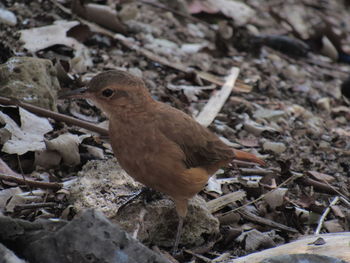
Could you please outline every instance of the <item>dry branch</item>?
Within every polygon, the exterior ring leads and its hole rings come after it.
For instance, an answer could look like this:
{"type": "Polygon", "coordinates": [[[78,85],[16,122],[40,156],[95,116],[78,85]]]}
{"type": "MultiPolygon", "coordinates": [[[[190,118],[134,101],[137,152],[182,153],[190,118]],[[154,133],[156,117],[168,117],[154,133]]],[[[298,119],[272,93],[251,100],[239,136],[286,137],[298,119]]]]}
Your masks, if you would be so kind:
{"type": "Polygon", "coordinates": [[[104,136],[108,136],[108,130],[88,122],[77,119],[69,116],[51,111],[43,108],[26,103],[19,101],[19,100],[2,97],[0,95],[0,104],[7,105],[12,105],[21,107],[33,113],[43,117],[55,119],[54,120],[65,122],[66,124],[73,125],[95,132],[96,132],[104,136]]]}
{"type": "Polygon", "coordinates": [[[316,236],[308,236],[294,242],[283,245],[252,254],[247,256],[235,259],[228,263],[245,263],[243,262],[256,263],[260,262],[266,258],[280,255],[299,254],[303,253],[323,255],[331,257],[335,257],[343,260],[350,263],[350,251],[349,247],[350,241],[350,232],[345,232],[343,233],[338,233],[324,234],[316,236]],[[312,244],[319,236],[325,240],[325,244],[321,245],[314,245],[312,244]]]}
{"type": "Polygon", "coordinates": [[[58,190],[62,188],[64,184],[60,183],[42,182],[25,179],[7,175],[1,174],[0,175],[0,180],[6,180],[4,181],[14,182],[20,184],[29,185],[27,186],[37,187],[43,189],[47,189],[58,190]]]}

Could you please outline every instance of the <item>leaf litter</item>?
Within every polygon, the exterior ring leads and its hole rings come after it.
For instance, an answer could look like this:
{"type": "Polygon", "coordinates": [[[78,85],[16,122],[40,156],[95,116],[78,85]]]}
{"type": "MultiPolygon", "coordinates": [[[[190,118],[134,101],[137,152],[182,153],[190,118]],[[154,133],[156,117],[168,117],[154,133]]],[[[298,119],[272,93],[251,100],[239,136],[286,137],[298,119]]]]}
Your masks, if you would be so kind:
{"type": "MultiPolygon", "coordinates": [[[[71,1],[48,1],[47,16],[37,17],[42,5],[39,1],[33,1],[30,11],[26,10],[26,3],[10,9],[17,17],[16,31],[21,32],[22,44],[17,41],[12,31],[1,30],[2,45],[9,46],[14,51],[51,59],[62,59],[72,66],[67,73],[75,83],[89,78],[91,74],[114,68],[125,69],[143,76],[153,96],[195,116],[219,90],[232,67],[239,68],[240,73],[233,92],[227,100],[207,123],[209,127],[234,145],[263,156],[269,163],[268,168],[258,169],[246,163],[239,163],[218,174],[201,194],[209,204],[239,190],[242,196],[239,200],[228,201],[214,213],[219,219],[232,217],[228,227],[235,237],[229,242],[216,241],[215,246],[201,254],[202,258],[215,259],[215,253],[230,252],[234,257],[285,242],[307,233],[312,234],[318,226],[325,232],[348,231],[350,158],[349,129],[349,104],[341,97],[340,84],[350,72],[345,65],[337,62],[343,53],[349,50],[347,33],[332,38],[327,27],[335,31],[344,31],[336,21],[343,21],[342,17],[348,17],[342,3],[329,3],[316,9],[310,1],[287,2],[284,7],[270,1],[264,4],[253,0],[244,3],[237,1],[187,1],[187,14],[196,14],[203,22],[195,22],[168,10],[160,13],[157,7],[130,1],[116,8],[110,3],[89,6],[92,16],[70,8],[71,1]],[[88,25],[90,33],[81,39],[68,36],[67,31],[81,24],[88,25]],[[117,17],[111,25],[93,18],[101,11],[117,17]],[[323,223],[319,221],[333,196],[340,196],[342,201],[332,206],[323,223]],[[300,50],[297,57],[288,49],[280,49],[274,45],[280,41],[300,50]],[[320,21],[328,26],[322,29],[315,28],[314,21],[320,21]],[[277,231],[269,236],[270,230],[284,228],[292,231],[277,231]],[[211,18],[220,19],[220,30],[211,18]],[[78,22],[72,13],[76,13],[83,18],[78,22]],[[296,40],[307,42],[308,50],[296,40]],[[246,92],[239,93],[238,86],[245,87],[246,92]],[[289,38],[277,38],[278,34],[289,35],[289,38]],[[314,35],[314,31],[321,31],[321,37],[314,35]],[[341,48],[335,39],[342,39],[341,48]],[[319,43],[324,43],[324,48],[318,49],[319,43]],[[236,12],[237,5],[239,9],[245,12],[236,12]],[[281,10],[280,15],[273,10],[281,10]]],[[[57,121],[40,118],[40,122],[31,115],[28,126],[21,120],[24,110],[20,108],[20,124],[2,111],[2,148],[1,158],[12,166],[8,175],[22,178],[21,166],[25,167],[25,178],[41,181],[32,172],[44,173],[49,171],[49,182],[70,181],[88,160],[112,157],[109,143],[96,137],[77,139],[87,131],[68,127],[57,121]],[[60,144],[64,147],[48,147],[46,142],[57,142],[64,137],[72,139],[60,144]],[[36,156],[40,153],[49,154],[41,162],[36,156]]],[[[70,204],[67,198],[69,190],[60,190],[60,198],[55,199],[56,190],[51,190],[44,200],[42,193],[34,200],[26,196],[38,186],[15,183],[9,185],[3,180],[1,198],[2,210],[11,215],[32,220],[43,214],[59,216],[70,204]],[[37,210],[16,210],[16,205],[55,201],[60,210],[45,206],[37,210]]],[[[83,110],[74,114],[87,120],[102,121],[106,118],[87,102],[78,103],[83,110]]],[[[78,112],[66,105],[59,105],[64,112],[78,112]]],[[[196,252],[185,256],[187,260],[196,260],[196,252]]],[[[61,88],[71,88],[62,81],[61,88]]],[[[112,185],[107,185],[110,192],[114,189],[112,185]]],[[[1,56],[2,62],[6,62],[6,56],[1,56]]],[[[115,197],[109,193],[109,201],[115,197]]],[[[105,210],[111,212],[106,205],[105,210]]]]}

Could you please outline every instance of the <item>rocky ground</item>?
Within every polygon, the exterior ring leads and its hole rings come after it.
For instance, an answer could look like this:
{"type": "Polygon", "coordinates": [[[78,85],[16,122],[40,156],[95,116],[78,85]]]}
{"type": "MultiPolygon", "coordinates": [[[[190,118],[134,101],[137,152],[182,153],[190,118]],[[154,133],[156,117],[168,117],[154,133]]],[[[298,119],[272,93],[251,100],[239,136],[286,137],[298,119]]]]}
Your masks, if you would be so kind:
{"type": "MultiPolygon", "coordinates": [[[[321,1],[316,5],[312,0],[264,1],[247,0],[242,2],[230,0],[210,1],[181,0],[165,1],[94,1],[56,0],[13,1],[9,0],[0,2],[0,120],[1,124],[0,207],[4,216],[31,221],[50,218],[71,221],[73,227],[85,208],[94,208],[102,211],[109,221],[100,214],[95,216],[100,220],[119,224],[131,235],[153,250],[179,262],[208,262],[214,259],[220,262],[286,243],[306,235],[349,231],[350,122],[350,85],[346,80],[349,76],[350,9],[347,1],[321,1]],[[139,200],[119,210],[121,204],[133,193],[141,189],[140,185],[129,178],[115,161],[105,131],[107,118],[97,108],[85,101],[65,101],[57,99],[57,93],[82,86],[97,73],[111,69],[122,69],[143,78],[153,97],[196,117],[212,97],[219,92],[232,68],[240,71],[235,87],[209,128],[237,148],[252,152],[265,160],[268,166],[260,167],[245,163],[238,163],[219,172],[202,192],[192,201],[181,244],[183,249],[175,259],[168,254],[173,242],[177,219],[172,202],[166,197],[151,198],[146,204],[139,200]],[[57,117],[56,111],[93,124],[91,128],[65,118],[57,117]],[[15,99],[41,107],[27,111],[13,106],[20,103],[15,99]],[[16,98],[9,101],[2,97],[16,98]],[[325,213],[331,202],[331,210],[325,213]]],[[[39,259],[22,250],[20,244],[36,238],[32,231],[25,238],[14,230],[14,238],[8,233],[0,238],[3,244],[25,259],[39,259]]],[[[65,238],[68,229],[57,227],[65,238]]],[[[78,262],[89,262],[85,257],[78,262]]]]}

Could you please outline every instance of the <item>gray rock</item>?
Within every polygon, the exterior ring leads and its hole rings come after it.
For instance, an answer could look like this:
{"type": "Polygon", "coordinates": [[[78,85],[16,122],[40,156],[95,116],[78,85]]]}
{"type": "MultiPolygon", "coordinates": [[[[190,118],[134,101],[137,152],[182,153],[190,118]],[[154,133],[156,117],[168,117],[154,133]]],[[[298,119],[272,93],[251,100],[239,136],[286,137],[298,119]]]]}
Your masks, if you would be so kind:
{"type": "Polygon", "coordinates": [[[152,251],[131,237],[116,225],[111,223],[100,211],[88,210],[78,216],[57,231],[49,234],[39,239],[28,243],[23,253],[30,262],[61,263],[68,263],[72,262],[77,263],[89,263],[93,262],[114,263],[118,262],[123,263],[148,263],[146,262],[162,263],[169,262],[160,255],[152,251]]]}
{"type": "Polygon", "coordinates": [[[274,152],[275,153],[283,153],[287,148],[285,144],[284,143],[276,142],[267,141],[263,143],[263,148],[265,151],[269,150],[274,152]]]}
{"type": "Polygon", "coordinates": [[[3,263],[24,263],[26,262],[22,260],[17,257],[12,251],[7,248],[2,244],[0,242],[0,262],[3,263]]]}
{"type": "Polygon", "coordinates": [[[56,71],[51,61],[46,59],[26,57],[12,57],[5,63],[0,65],[0,93],[3,96],[16,98],[22,101],[46,108],[47,109],[56,110],[56,102],[57,92],[60,88],[58,80],[56,76],[56,71]]]}
{"type": "MultiPolygon", "coordinates": [[[[165,258],[149,249],[136,240],[131,237],[117,225],[112,223],[100,212],[91,209],[83,212],[78,216],[69,222],[64,220],[54,221],[42,219],[32,222],[19,219],[15,219],[4,216],[0,216],[0,240],[5,244],[10,243],[14,247],[18,249],[13,252],[18,253],[30,262],[61,263],[89,263],[93,262],[114,263],[116,262],[127,263],[149,262],[162,263],[168,262],[165,258]]],[[[1,245],[0,247],[0,262],[12,263],[23,262],[21,261],[1,261],[3,253],[1,245]]]]}

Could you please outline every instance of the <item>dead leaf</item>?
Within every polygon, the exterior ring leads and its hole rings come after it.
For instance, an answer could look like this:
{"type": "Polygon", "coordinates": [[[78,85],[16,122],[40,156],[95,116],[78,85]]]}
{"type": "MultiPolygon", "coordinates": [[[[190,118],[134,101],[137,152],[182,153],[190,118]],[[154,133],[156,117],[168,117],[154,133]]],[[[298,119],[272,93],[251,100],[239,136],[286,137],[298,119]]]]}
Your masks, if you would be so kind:
{"type": "Polygon", "coordinates": [[[77,165],[80,163],[80,159],[79,148],[80,141],[79,136],[68,133],[64,134],[63,134],[56,138],[49,141],[45,141],[46,146],[48,150],[56,151],[62,156],[64,164],[70,165],[72,166],[77,165]]]}
{"type": "Polygon", "coordinates": [[[221,182],[217,180],[217,178],[215,174],[214,176],[210,177],[207,184],[205,188],[206,191],[211,192],[215,192],[221,195],[223,193],[221,189],[221,182]]]}
{"type": "Polygon", "coordinates": [[[327,230],[327,231],[331,233],[340,232],[344,232],[344,228],[340,223],[338,219],[332,219],[334,220],[329,220],[324,222],[324,226],[327,230]]]}
{"type": "Polygon", "coordinates": [[[35,166],[39,166],[43,168],[48,169],[56,167],[60,164],[62,157],[56,151],[46,150],[47,149],[44,150],[35,152],[35,159],[34,164],[35,166]]]}
{"type": "Polygon", "coordinates": [[[314,171],[308,171],[307,173],[316,179],[320,181],[325,181],[329,183],[333,182],[334,180],[335,182],[335,178],[332,176],[322,173],[314,171]]]}
{"type": "Polygon", "coordinates": [[[335,205],[331,206],[331,208],[333,212],[336,216],[341,218],[345,218],[345,215],[344,214],[338,205],[335,205]]]}
{"type": "Polygon", "coordinates": [[[53,129],[51,125],[47,119],[39,117],[27,111],[22,108],[19,108],[20,120],[21,124],[20,126],[11,118],[7,115],[0,111],[0,122],[4,123],[5,125],[4,129],[7,129],[11,134],[11,139],[6,142],[3,146],[2,151],[11,154],[16,154],[21,155],[29,151],[39,151],[45,149],[44,135],[49,132],[53,129]]]}
{"type": "Polygon", "coordinates": [[[22,193],[22,189],[21,191],[20,187],[11,187],[13,188],[8,188],[0,191],[0,209],[3,211],[5,208],[9,200],[9,199],[18,194],[22,193]]]}
{"type": "Polygon", "coordinates": [[[287,188],[278,188],[273,191],[268,192],[265,196],[264,198],[265,200],[271,208],[275,209],[276,207],[280,207],[283,203],[284,202],[284,198],[288,190],[287,188]]]}
{"type": "Polygon", "coordinates": [[[126,33],[126,27],[122,24],[117,15],[117,12],[108,6],[104,5],[95,4],[91,4],[81,5],[81,2],[78,0],[74,0],[72,3],[72,12],[90,21],[102,26],[115,32],[122,33],[126,33]]]}
{"type": "Polygon", "coordinates": [[[25,204],[27,200],[26,199],[24,196],[17,194],[13,196],[7,204],[5,208],[5,211],[10,213],[14,212],[15,205],[16,206],[21,204],[25,204]]]}
{"type": "Polygon", "coordinates": [[[80,73],[84,71],[89,67],[92,67],[93,64],[90,56],[89,49],[79,42],[74,38],[67,35],[69,31],[75,27],[81,24],[77,21],[56,21],[53,25],[34,28],[23,30],[20,31],[21,35],[20,40],[24,43],[23,47],[32,52],[36,52],[43,49],[56,45],[64,45],[73,48],[75,51],[75,58],[72,59],[79,60],[73,63],[72,68],[79,62],[84,65],[83,70],[81,64],[79,70],[75,70],[76,73],[80,73]]]}

